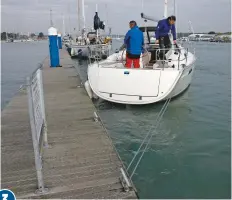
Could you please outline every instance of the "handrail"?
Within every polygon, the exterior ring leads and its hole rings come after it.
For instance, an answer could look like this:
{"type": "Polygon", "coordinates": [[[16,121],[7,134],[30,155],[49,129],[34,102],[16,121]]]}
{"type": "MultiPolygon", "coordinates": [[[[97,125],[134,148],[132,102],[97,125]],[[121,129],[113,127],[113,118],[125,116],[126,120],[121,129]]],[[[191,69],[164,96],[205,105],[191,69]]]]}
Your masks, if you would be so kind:
{"type": "MultiPolygon", "coordinates": [[[[186,61],[187,63],[188,52],[189,52],[187,47],[187,49],[183,47],[178,47],[173,48],[170,50],[177,51],[178,49],[178,58],[176,59],[172,59],[171,61],[178,61],[178,70],[180,70],[181,61],[186,61]],[[180,51],[182,50],[186,50],[184,52],[180,51]]],[[[126,68],[125,64],[124,55],[126,50],[124,48],[122,52],[117,52],[119,53],[114,56],[117,57],[114,61],[113,59],[113,63],[120,63],[122,64],[124,68],[126,68]],[[121,57],[120,59],[120,55],[121,53],[121,57]]],[[[101,50],[98,50],[98,52],[96,55],[92,56],[92,60],[93,58],[98,64],[99,67],[99,62],[101,59],[102,54],[101,50]]],[[[171,49],[169,49],[164,48],[162,49],[157,49],[156,52],[156,58],[159,58],[159,55],[161,51],[166,51],[171,49]]],[[[148,56],[149,51],[145,48],[144,47],[144,52],[140,57],[140,59],[145,57],[148,56]]],[[[168,59],[157,59],[157,61],[165,62],[169,61],[168,59]]],[[[143,67],[144,68],[146,68],[147,65],[145,64],[144,63],[142,59],[143,67]]],[[[98,44],[97,48],[99,49],[103,49],[102,48],[101,44],[100,47],[98,44]]],[[[92,52],[96,49],[90,49],[90,52],[92,52]]],[[[91,64],[91,59],[90,62],[91,64]]],[[[163,67],[164,69],[164,64],[163,67]]]]}
{"type": "MultiPolygon", "coordinates": [[[[157,49],[156,54],[156,58],[158,58],[158,54],[159,55],[161,51],[165,51],[163,52],[171,50],[176,51],[174,50],[179,50],[178,54],[179,52],[179,56],[178,59],[174,59],[174,60],[172,58],[172,61],[181,61],[185,60],[187,58],[181,59],[180,60],[181,51],[180,50],[184,49],[186,51],[184,47],[180,47],[176,48],[173,48],[169,49],[165,48],[161,49],[157,49]]],[[[161,60],[160,58],[159,61],[169,61],[167,59],[161,60]]],[[[188,52],[187,50],[187,54],[188,56],[188,52]]]]}
{"type": "MultiPolygon", "coordinates": [[[[141,57],[141,55],[140,54],[140,59],[146,56],[145,54],[149,52],[146,48],[142,47],[144,51],[144,52],[141,57]]],[[[125,68],[126,68],[126,67],[123,61],[124,61],[123,58],[124,53],[126,49],[123,49],[121,57],[121,62],[125,68]]]]}
{"type": "Polygon", "coordinates": [[[95,45],[90,45],[88,46],[89,52],[89,63],[92,63],[92,59],[93,61],[94,62],[98,62],[99,64],[100,59],[101,61],[104,55],[106,55],[108,57],[110,54],[110,50],[109,45],[112,45],[110,44],[97,44],[95,45]]]}

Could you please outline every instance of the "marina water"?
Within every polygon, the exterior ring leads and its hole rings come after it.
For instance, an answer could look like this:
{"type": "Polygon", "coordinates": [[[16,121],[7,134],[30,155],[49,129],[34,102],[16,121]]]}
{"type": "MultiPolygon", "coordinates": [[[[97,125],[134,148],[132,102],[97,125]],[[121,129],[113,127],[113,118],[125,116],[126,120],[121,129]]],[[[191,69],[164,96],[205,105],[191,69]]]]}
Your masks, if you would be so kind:
{"type": "MultiPolygon", "coordinates": [[[[159,127],[155,132],[148,151],[145,154],[133,178],[136,187],[140,198],[229,198],[231,185],[230,181],[231,175],[231,154],[230,115],[231,111],[230,98],[231,92],[230,83],[231,79],[230,74],[230,54],[231,56],[230,44],[216,43],[203,43],[199,42],[194,44],[196,49],[197,59],[196,68],[192,83],[188,90],[182,95],[176,99],[172,100],[167,110],[159,127]]],[[[94,102],[99,111],[105,125],[109,132],[124,163],[128,165],[149,129],[154,126],[156,117],[162,107],[163,103],[139,106],[125,105],[116,104],[100,100],[94,102]]],[[[2,44],[2,110],[18,90],[21,85],[25,83],[25,79],[48,54],[48,46],[47,42],[39,42],[35,43],[12,43],[2,44]]],[[[86,80],[87,61],[82,61],[74,60],[75,66],[83,81],[86,80]]],[[[114,48],[120,47],[120,42],[114,40],[114,48]]]]}

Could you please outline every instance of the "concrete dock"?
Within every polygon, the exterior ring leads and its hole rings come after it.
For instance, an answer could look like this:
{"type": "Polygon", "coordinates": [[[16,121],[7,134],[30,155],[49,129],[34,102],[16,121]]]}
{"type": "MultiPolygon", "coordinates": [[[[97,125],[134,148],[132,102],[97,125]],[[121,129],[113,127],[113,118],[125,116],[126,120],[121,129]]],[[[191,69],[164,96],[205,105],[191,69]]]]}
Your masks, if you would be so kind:
{"type": "Polygon", "coordinates": [[[48,142],[51,148],[45,148],[43,154],[43,171],[45,186],[49,189],[48,193],[40,195],[34,193],[37,188],[37,181],[32,140],[28,108],[27,93],[23,90],[19,92],[2,112],[1,153],[1,188],[9,189],[13,191],[18,199],[31,199],[35,198],[42,199],[89,199],[96,198],[119,199],[137,198],[135,190],[125,192],[119,179],[120,175],[120,169],[123,165],[116,151],[108,134],[100,122],[94,121],[93,116],[95,109],[85,90],[81,85],[81,82],[71,59],[66,51],[62,50],[60,54],[62,68],[49,68],[49,59],[45,60],[43,66],[43,80],[44,86],[45,106],[48,128],[48,142]]]}

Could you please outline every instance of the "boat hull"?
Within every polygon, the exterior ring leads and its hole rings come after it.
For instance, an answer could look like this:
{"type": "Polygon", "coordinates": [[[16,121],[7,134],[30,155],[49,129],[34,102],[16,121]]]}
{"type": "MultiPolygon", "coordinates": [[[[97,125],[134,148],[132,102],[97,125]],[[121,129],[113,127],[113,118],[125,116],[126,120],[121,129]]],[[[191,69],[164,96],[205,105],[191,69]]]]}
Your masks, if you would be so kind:
{"type": "MultiPolygon", "coordinates": [[[[100,87],[100,91],[96,86],[101,87],[100,84],[102,83],[95,83],[89,79],[89,75],[88,78],[88,82],[89,86],[94,94],[104,100],[117,103],[124,104],[133,104],[135,105],[150,104],[162,101],[179,95],[185,91],[189,86],[191,83],[194,70],[195,66],[192,64],[184,69],[178,74],[176,74],[172,77],[168,75],[167,74],[167,78],[163,79],[165,80],[159,79],[160,82],[154,83],[152,87],[147,87],[146,90],[150,93],[151,89],[153,93],[151,97],[147,94],[145,94],[140,96],[139,94],[130,95],[120,94],[112,92],[113,93],[102,92],[100,87]],[[170,84],[168,88],[163,88],[166,87],[165,82],[166,81],[172,78],[173,81],[171,86],[170,84]],[[153,86],[155,86],[155,85],[159,86],[158,88],[153,86]],[[161,82],[163,82],[162,86],[161,82]],[[161,91],[166,91],[164,92],[161,91]]],[[[133,86],[137,89],[140,88],[135,85],[133,86]]],[[[146,86],[142,86],[143,88],[146,86]]],[[[121,81],[123,81],[122,78],[121,81]]],[[[142,89],[140,92],[141,93],[142,89]]]]}
{"type": "Polygon", "coordinates": [[[184,92],[186,91],[186,90],[190,85],[192,81],[192,77],[194,73],[195,66],[194,64],[190,66],[184,70],[182,75],[176,85],[173,90],[164,100],[178,96],[184,92]]]}

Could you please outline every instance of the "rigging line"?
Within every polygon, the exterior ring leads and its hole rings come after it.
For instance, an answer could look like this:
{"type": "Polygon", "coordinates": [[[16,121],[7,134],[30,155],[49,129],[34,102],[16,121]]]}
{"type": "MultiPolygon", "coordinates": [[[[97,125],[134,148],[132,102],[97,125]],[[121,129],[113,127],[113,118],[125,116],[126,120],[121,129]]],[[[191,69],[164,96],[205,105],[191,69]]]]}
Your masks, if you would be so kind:
{"type": "MultiPolygon", "coordinates": [[[[151,131],[154,125],[152,125],[149,130],[147,134],[143,140],[139,148],[131,161],[127,168],[127,172],[128,171],[136,157],[140,151],[140,150],[145,142],[151,131]]],[[[161,113],[162,113],[164,108],[165,108],[167,102],[167,100],[158,114],[156,120],[155,121],[157,122],[161,113]]]]}
{"type": "MultiPolygon", "coordinates": [[[[152,138],[154,134],[152,134],[151,134],[149,139],[146,145],[144,150],[141,155],[132,173],[130,177],[131,180],[140,162],[141,161],[144,154],[147,149],[148,145],[149,145],[150,141],[152,138]]],[[[167,105],[165,109],[160,118],[159,122],[160,122],[165,112],[165,110],[166,110],[171,99],[170,97],[167,101],[169,103],[165,104],[167,105]]],[[[159,124],[157,124],[155,128],[157,128],[159,124]]],[[[154,133],[156,131],[152,132],[154,133]]]]}
{"type": "MultiPolygon", "coordinates": [[[[155,125],[152,125],[149,130],[147,134],[143,140],[139,148],[131,161],[127,168],[127,172],[128,171],[132,164],[135,159],[140,151],[140,150],[145,142],[147,138],[151,132],[151,131],[154,126],[155,125]]],[[[164,104],[162,108],[158,114],[155,121],[156,122],[158,121],[161,114],[166,106],[166,105],[168,101],[168,99],[167,99],[164,104]]]]}

